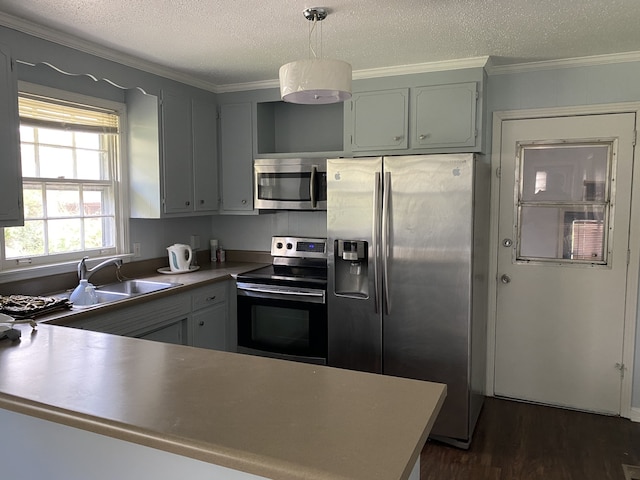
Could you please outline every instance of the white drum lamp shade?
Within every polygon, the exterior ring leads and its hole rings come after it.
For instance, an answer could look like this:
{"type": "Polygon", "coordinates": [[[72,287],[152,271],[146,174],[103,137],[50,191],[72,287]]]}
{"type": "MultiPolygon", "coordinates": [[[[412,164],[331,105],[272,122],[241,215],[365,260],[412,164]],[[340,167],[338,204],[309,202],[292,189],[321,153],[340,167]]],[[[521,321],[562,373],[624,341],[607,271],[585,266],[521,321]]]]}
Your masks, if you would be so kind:
{"type": "Polygon", "coordinates": [[[316,58],[291,62],[280,67],[279,74],[281,98],[287,102],[299,104],[325,104],[343,102],[351,98],[352,68],[350,64],[341,60],[316,58]]]}

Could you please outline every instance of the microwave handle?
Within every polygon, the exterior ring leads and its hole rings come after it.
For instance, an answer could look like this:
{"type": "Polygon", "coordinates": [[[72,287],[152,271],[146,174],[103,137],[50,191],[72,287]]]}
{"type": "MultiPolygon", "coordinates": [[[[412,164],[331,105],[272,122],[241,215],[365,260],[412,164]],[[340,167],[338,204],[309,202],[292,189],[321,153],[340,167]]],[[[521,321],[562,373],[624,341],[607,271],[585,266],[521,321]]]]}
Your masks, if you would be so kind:
{"type": "Polygon", "coordinates": [[[314,210],[317,206],[317,167],[313,166],[311,169],[310,186],[310,191],[311,205],[314,210]]]}

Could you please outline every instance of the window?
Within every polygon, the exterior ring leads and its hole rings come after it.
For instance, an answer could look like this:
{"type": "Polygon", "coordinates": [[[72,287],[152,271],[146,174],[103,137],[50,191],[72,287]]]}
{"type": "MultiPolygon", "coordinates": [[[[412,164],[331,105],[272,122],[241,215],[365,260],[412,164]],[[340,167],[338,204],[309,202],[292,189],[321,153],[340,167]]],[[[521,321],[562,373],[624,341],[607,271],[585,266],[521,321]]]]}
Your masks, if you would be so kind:
{"type": "Polygon", "coordinates": [[[520,145],[519,152],[517,203],[518,233],[517,261],[551,261],[566,264],[607,264],[607,254],[608,236],[611,224],[609,219],[612,211],[612,195],[611,180],[613,143],[607,141],[540,145],[520,145]]]}
{"type": "Polygon", "coordinates": [[[104,107],[105,102],[84,97],[64,95],[53,97],[21,91],[19,95],[20,128],[25,226],[5,228],[2,238],[3,268],[56,263],[80,259],[84,256],[95,257],[123,253],[124,234],[120,183],[120,121],[124,107],[110,102],[109,108],[104,107]]]}

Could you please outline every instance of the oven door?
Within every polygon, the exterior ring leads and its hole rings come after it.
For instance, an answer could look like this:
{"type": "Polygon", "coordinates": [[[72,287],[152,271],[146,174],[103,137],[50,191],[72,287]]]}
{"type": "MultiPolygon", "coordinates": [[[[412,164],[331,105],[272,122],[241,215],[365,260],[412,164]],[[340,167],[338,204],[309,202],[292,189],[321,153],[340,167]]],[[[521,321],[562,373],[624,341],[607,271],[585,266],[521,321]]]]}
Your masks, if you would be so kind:
{"type": "Polygon", "coordinates": [[[293,288],[242,282],[238,282],[237,297],[238,352],[319,364],[326,364],[327,354],[327,322],[326,291],[317,289],[293,288]]]}

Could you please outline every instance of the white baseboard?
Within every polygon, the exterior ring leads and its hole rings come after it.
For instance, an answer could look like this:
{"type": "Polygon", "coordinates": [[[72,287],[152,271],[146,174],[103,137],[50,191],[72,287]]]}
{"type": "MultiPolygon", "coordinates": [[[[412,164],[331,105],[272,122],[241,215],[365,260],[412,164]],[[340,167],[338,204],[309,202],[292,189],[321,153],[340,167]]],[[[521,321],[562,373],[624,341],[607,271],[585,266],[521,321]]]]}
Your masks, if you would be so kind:
{"type": "Polygon", "coordinates": [[[635,422],[640,422],[640,408],[631,408],[630,417],[631,420],[635,422]]]}

